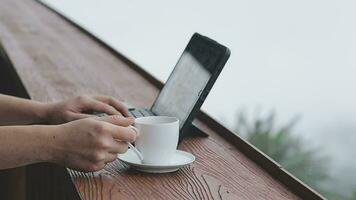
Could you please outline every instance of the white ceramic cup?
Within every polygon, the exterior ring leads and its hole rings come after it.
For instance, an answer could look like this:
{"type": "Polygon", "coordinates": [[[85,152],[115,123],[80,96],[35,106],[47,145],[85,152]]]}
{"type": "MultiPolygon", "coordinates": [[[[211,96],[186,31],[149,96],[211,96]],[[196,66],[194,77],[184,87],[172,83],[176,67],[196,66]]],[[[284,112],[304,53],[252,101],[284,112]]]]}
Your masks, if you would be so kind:
{"type": "Polygon", "coordinates": [[[170,163],[171,159],[177,148],[179,135],[179,119],[174,117],[160,116],[149,116],[135,119],[134,127],[138,129],[140,133],[136,139],[135,144],[136,148],[140,151],[143,157],[142,163],[147,164],[163,164],[170,163]]]}

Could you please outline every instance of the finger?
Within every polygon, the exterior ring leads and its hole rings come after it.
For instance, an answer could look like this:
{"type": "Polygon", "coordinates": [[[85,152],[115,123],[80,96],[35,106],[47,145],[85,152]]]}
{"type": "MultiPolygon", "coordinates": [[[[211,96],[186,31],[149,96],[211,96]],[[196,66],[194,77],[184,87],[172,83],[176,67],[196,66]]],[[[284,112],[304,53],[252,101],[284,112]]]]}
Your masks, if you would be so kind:
{"type": "Polygon", "coordinates": [[[119,115],[112,115],[108,116],[94,118],[97,120],[107,122],[118,126],[122,126],[126,127],[132,124],[133,124],[135,119],[132,117],[123,117],[119,115]]]}
{"type": "Polygon", "coordinates": [[[133,142],[136,140],[136,136],[137,136],[135,131],[129,127],[127,127],[119,126],[108,123],[106,123],[105,127],[106,125],[105,131],[109,134],[110,134],[113,139],[118,140],[124,142],[133,142]]]}
{"type": "Polygon", "coordinates": [[[115,161],[117,158],[117,154],[115,153],[109,153],[106,157],[106,159],[105,163],[109,163],[115,161]]]}
{"type": "Polygon", "coordinates": [[[128,148],[128,143],[123,141],[115,140],[113,138],[113,144],[109,150],[108,148],[108,152],[115,154],[121,154],[126,152],[128,148]]]}
{"type": "Polygon", "coordinates": [[[93,98],[97,100],[108,104],[112,106],[121,113],[125,116],[129,116],[130,115],[127,107],[121,102],[115,98],[114,97],[104,96],[93,96],[93,98]]]}
{"type": "Polygon", "coordinates": [[[116,126],[114,131],[111,132],[112,137],[117,140],[127,142],[133,142],[135,141],[137,136],[135,131],[130,128],[131,127],[126,127],[116,126]]]}
{"type": "Polygon", "coordinates": [[[80,113],[68,112],[68,119],[69,121],[73,121],[76,120],[90,117],[94,117],[93,115],[80,113]]]}
{"type": "Polygon", "coordinates": [[[129,127],[136,133],[136,137],[137,137],[141,134],[140,133],[139,129],[131,125],[129,127]]]}
{"type": "Polygon", "coordinates": [[[92,110],[103,112],[104,112],[110,115],[117,115],[121,113],[115,109],[115,108],[110,105],[103,103],[103,102],[92,99],[89,99],[85,104],[86,108],[92,110]]]}

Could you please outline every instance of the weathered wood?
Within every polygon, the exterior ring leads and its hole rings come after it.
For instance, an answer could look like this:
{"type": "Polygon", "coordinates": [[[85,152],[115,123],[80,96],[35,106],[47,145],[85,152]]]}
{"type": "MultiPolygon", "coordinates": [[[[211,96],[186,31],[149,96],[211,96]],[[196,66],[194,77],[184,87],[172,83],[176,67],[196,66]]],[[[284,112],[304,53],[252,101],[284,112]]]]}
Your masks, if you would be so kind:
{"type": "MultiPolygon", "coordinates": [[[[151,105],[158,92],[158,88],[134,70],[127,62],[112,54],[112,52],[54,13],[33,1],[9,0],[2,0],[0,8],[0,38],[19,76],[24,87],[32,99],[43,101],[56,101],[80,94],[102,94],[109,95],[125,100],[138,106],[146,107],[151,105]]],[[[67,199],[71,196],[75,199],[75,190],[82,199],[249,199],[299,199],[290,189],[274,178],[241,152],[237,147],[206,126],[204,130],[211,136],[207,138],[194,137],[185,139],[178,148],[193,153],[197,158],[196,162],[175,173],[159,175],[142,174],[129,169],[119,161],[108,164],[104,170],[94,173],[84,173],[67,169],[75,187],[71,189],[66,187],[62,190],[53,190],[52,187],[59,187],[64,184],[72,185],[66,179],[59,167],[45,168],[51,172],[45,174],[41,174],[41,166],[35,165],[29,176],[28,185],[37,179],[38,187],[32,187],[29,195],[34,199],[67,199]],[[61,195],[43,194],[47,191],[61,192],[61,195]]]]}

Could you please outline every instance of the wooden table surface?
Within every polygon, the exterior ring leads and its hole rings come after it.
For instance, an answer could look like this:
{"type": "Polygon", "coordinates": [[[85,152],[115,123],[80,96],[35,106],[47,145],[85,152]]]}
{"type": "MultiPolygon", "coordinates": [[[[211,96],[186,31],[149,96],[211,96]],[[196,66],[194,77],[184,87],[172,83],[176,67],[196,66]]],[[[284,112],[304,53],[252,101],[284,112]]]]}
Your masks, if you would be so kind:
{"type": "MultiPolygon", "coordinates": [[[[44,101],[57,101],[81,94],[101,94],[114,96],[141,107],[149,107],[159,92],[158,88],[139,73],[127,62],[109,50],[79,29],[66,21],[62,17],[35,1],[15,0],[0,0],[0,39],[29,97],[35,100],[44,101]]],[[[32,190],[26,193],[33,199],[50,199],[43,194],[36,194],[36,188],[50,196],[54,199],[92,199],[272,199],[300,199],[297,195],[245,155],[234,145],[207,127],[203,127],[210,137],[193,137],[187,138],[180,144],[179,149],[191,152],[196,156],[196,162],[174,173],[157,175],[138,172],[130,169],[118,160],[107,165],[104,170],[93,173],[84,173],[49,164],[37,164],[28,170],[27,187],[32,190]],[[70,177],[70,181],[66,181],[66,177],[70,177]],[[31,183],[32,179],[39,182],[31,183]]]]}

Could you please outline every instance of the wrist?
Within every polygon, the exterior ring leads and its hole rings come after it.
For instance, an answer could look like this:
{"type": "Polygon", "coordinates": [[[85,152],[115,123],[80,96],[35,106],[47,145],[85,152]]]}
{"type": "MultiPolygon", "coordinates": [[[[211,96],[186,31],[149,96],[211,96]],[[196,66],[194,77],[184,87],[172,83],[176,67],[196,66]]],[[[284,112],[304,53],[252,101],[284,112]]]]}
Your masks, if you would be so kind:
{"type": "Polygon", "coordinates": [[[54,103],[43,103],[39,102],[38,111],[36,114],[39,121],[44,123],[49,124],[51,123],[52,115],[53,111],[54,103]]]}
{"type": "Polygon", "coordinates": [[[54,111],[56,108],[56,103],[42,103],[40,106],[39,110],[38,108],[38,116],[41,121],[47,124],[56,124],[56,120],[55,118],[54,111]]]}
{"type": "Polygon", "coordinates": [[[37,160],[40,162],[54,162],[56,157],[55,144],[55,138],[56,138],[59,131],[58,130],[58,126],[56,125],[36,125],[32,126],[36,129],[36,134],[39,138],[39,143],[36,154],[38,155],[37,160]]]}

